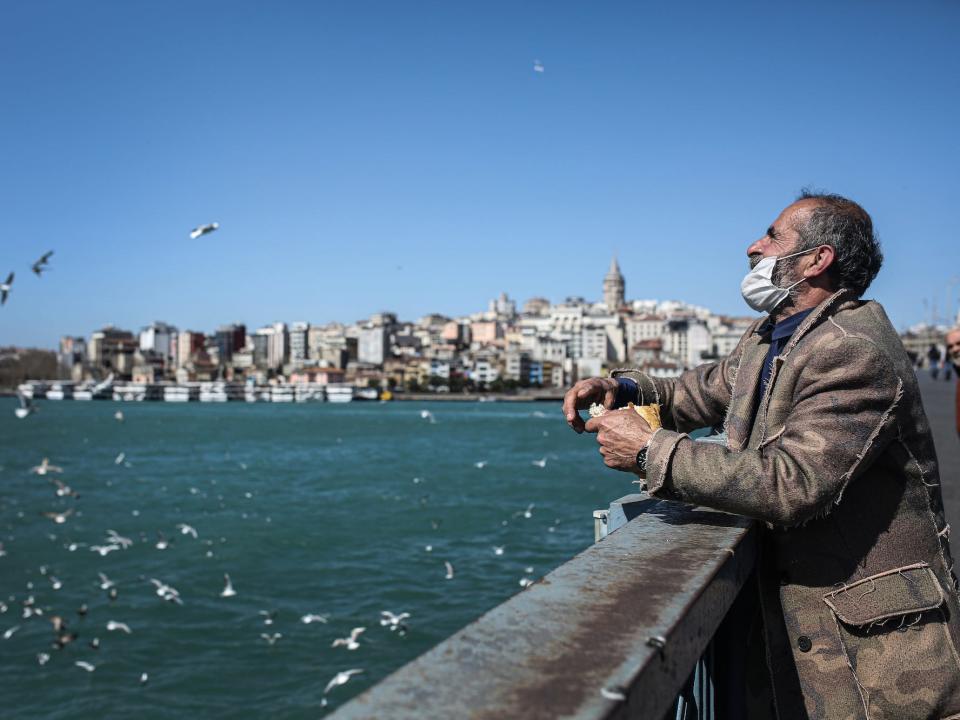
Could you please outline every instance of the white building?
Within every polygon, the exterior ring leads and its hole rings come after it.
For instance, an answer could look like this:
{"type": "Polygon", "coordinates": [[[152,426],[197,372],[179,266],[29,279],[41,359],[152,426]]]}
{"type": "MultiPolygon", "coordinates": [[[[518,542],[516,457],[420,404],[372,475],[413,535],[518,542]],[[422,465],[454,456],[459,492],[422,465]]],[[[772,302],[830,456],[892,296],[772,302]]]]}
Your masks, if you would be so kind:
{"type": "Polygon", "coordinates": [[[710,354],[712,350],[712,341],[710,332],[707,328],[705,323],[695,318],[678,318],[667,321],[667,331],[663,338],[663,347],[664,351],[678,358],[688,368],[696,367],[704,362],[702,357],[704,353],[710,354]]]}
{"type": "Polygon", "coordinates": [[[139,347],[142,352],[154,353],[169,361],[174,357],[174,344],[176,340],[177,329],[169,324],[157,321],[141,330],[139,336],[139,347]]]}
{"type": "Polygon", "coordinates": [[[357,358],[361,362],[382,365],[387,356],[389,348],[389,329],[384,325],[376,325],[370,324],[359,329],[357,358]]]}

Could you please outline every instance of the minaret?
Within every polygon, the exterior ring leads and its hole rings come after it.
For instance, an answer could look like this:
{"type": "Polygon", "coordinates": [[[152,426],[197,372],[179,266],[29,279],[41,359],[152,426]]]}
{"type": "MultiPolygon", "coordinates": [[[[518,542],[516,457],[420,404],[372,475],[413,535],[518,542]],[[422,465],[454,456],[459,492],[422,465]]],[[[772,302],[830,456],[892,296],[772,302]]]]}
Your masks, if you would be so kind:
{"type": "Polygon", "coordinates": [[[625,282],[620,270],[615,256],[614,255],[609,270],[604,279],[603,285],[604,301],[609,312],[616,312],[625,302],[625,282]]]}

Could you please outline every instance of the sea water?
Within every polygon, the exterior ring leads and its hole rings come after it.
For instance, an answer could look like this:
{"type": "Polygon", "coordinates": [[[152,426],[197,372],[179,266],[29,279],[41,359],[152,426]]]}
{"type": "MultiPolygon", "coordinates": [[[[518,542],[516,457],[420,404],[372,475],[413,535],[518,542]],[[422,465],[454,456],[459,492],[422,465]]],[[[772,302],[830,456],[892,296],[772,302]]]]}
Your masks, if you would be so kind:
{"type": "Polygon", "coordinates": [[[0,399],[0,601],[0,692],[3,718],[315,718],[329,712],[519,591],[521,578],[539,578],[593,542],[592,511],[635,489],[631,476],[605,469],[591,435],[575,435],[565,424],[558,403],[516,403],[186,404],[41,401],[39,412],[21,421],[14,416],[15,400],[0,399]],[[51,616],[60,615],[78,638],[60,650],[54,648],[51,616]],[[382,610],[410,613],[405,635],[379,625],[382,610]],[[108,529],[134,541],[131,547],[100,555],[89,547],[107,545],[108,529]],[[365,671],[328,693],[324,707],[324,687],[338,671],[352,668],[365,671]],[[330,645],[357,627],[365,627],[355,651],[330,645]],[[182,606],[159,598],[152,577],[177,589],[182,606]],[[46,457],[64,472],[42,476],[29,472],[46,457]],[[23,602],[31,596],[44,615],[23,619],[23,602]],[[53,478],[66,483],[80,497],[57,497],[53,478]],[[101,571],[117,586],[115,601],[100,586],[101,571]],[[42,513],[75,509],[60,525],[42,513]],[[105,630],[110,620],[126,623],[133,633],[105,630]],[[324,614],[329,622],[301,623],[305,614],[324,614]],[[220,597],[228,573],[237,595],[220,597]],[[178,523],[196,528],[197,538],[179,531],[178,523]],[[88,673],[74,662],[89,662],[97,669],[88,673]],[[454,577],[447,580],[445,562],[453,564],[454,577]],[[2,633],[19,624],[20,628],[4,641],[2,633]],[[271,644],[261,636],[282,635],[271,644]]]}

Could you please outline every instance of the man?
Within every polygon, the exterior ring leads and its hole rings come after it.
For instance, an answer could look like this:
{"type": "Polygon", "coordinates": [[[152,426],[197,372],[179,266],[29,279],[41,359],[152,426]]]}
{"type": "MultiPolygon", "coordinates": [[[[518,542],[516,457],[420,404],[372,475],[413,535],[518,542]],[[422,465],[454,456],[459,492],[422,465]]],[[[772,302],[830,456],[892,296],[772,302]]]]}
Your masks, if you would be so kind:
{"type": "Polygon", "coordinates": [[[946,337],[947,353],[947,361],[952,363],[957,375],[958,379],[956,387],[956,410],[955,414],[958,437],[960,437],[960,327],[955,327],[947,333],[946,337]]]}
{"type": "Polygon", "coordinates": [[[898,336],[879,303],[859,300],[878,272],[883,258],[868,214],[856,203],[835,195],[803,193],[747,251],[752,269],[742,283],[743,296],[752,307],[769,315],[754,322],[728,358],[692,369],[675,379],[652,378],[638,371],[614,371],[614,378],[581,380],[565,395],[566,421],[578,432],[596,432],[604,462],[611,468],[645,475],[649,494],[748,516],[762,521],[758,578],[763,646],[777,718],[960,718],[960,614],[933,444],[911,363],[898,336]],[[629,401],[639,404],[659,403],[664,427],[654,432],[639,414],[615,408],[629,401]],[[724,442],[695,442],[685,433],[723,424],[724,442]],[[577,411],[599,402],[611,410],[585,424],[577,411]]]}

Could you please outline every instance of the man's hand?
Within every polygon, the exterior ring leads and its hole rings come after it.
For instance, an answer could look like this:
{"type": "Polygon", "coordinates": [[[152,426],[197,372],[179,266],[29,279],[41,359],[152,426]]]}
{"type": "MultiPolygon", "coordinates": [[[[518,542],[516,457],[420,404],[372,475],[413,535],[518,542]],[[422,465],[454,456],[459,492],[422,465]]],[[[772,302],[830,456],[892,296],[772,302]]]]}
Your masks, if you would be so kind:
{"type": "Polygon", "coordinates": [[[613,378],[590,378],[578,382],[565,394],[563,405],[564,414],[568,425],[578,433],[582,433],[585,428],[584,423],[577,410],[589,408],[593,403],[601,403],[608,411],[614,408],[619,383],[613,378]]]}
{"type": "Polygon", "coordinates": [[[632,409],[621,409],[589,420],[584,427],[589,432],[596,432],[601,454],[606,465],[611,468],[629,472],[637,472],[636,457],[638,452],[647,445],[654,432],[646,420],[632,409]]]}

